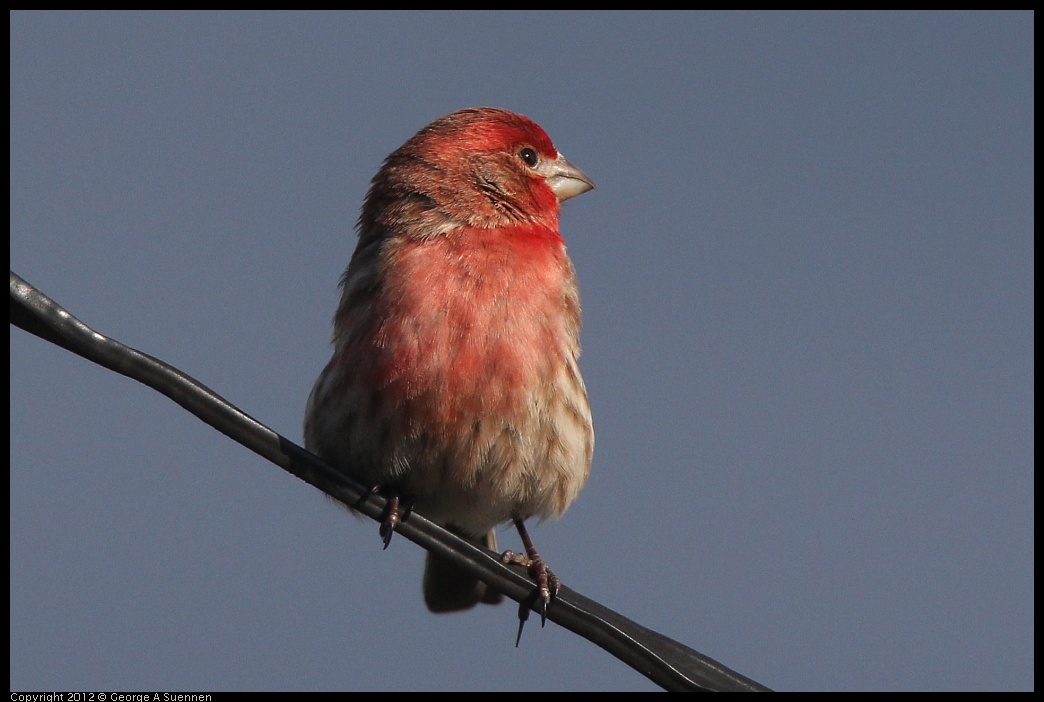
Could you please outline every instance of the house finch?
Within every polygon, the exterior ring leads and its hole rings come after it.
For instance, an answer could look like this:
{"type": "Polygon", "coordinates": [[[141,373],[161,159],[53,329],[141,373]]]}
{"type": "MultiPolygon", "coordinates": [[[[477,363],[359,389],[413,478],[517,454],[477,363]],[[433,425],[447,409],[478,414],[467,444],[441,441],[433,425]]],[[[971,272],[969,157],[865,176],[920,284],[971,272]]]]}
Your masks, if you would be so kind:
{"type": "MultiPolygon", "coordinates": [[[[505,554],[508,561],[526,563],[537,580],[545,611],[559,584],[538,556],[522,524],[526,518],[560,516],[584,486],[592,459],[593,433],[589,404],[578,366],[581,313],[575,273],[559,231],[560,202],[594,188],[590,179],[560,155],[543,129],[526,117],[495,108],[465,109],[432,122],[390,155],[373,179],[358,222],[359,241],[341,282],[343,292],[334,319],[333,356],[318,378],[308,402],[304,428],[307,448],[346,474],[389,495],[392,510],[381,530],[387,546],[400,498],[419,513],[471,541],[495,549],[494,527],[513,520],[521,534],[529,557],[505,554]]],[[[423,586],[426,605],[435,613],[500,601],[500,595],[447,561],[428,554],[423,586]]]]}

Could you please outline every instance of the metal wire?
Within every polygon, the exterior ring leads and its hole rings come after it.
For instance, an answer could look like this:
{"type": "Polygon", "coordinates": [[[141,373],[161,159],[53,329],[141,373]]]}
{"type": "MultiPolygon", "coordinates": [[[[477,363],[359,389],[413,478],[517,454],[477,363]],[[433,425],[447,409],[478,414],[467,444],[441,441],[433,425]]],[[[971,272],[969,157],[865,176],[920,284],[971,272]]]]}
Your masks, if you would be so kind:
{"type": "MultiPolygon", "coordinates": [[[[136,380],[164,394],[209,425],[320,490],[378,521],[382,518],[386,502],[380,495],[369,495],[370,491],[245,413],[191,377],[164,362],[94,331],[30,284],[11,271],[11,324],[107,368],[136,380]]],[[[667,690],[692,691],[769,691],[766,687],[682,644],[646,628],[564,586],[547,614],[549,619],[591,641],[667,690]]],[[[535,585],[522,568],[503,565],[496,554],[469,543],[415,513],[395,527],[398,534],[451,561],[517,602],[530,601],[535,585]]]]}

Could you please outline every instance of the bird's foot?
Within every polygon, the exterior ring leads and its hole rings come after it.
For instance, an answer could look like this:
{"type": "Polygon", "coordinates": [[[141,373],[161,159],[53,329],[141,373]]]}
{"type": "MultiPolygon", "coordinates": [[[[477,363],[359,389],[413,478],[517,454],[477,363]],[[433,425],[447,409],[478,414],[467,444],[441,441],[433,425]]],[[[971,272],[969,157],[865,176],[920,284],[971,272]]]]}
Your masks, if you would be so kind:
{"type": "Polygon", "coordinates": [[[530,610],[536,608],[541,615],[541,626],[545,626],[548,609],[557,597],[560,587],[560,580],[547,565],[537,551],[521,520],[516,519],[515,523],[526,550],[525,555],[508,550],[501,555],[501,562],[505,564],[520,565],[527,569],[528,573],[536,582],[536,587],[530,595],[520,603],[518,615],[519,626],[516,642],[517,648],[524,625],[528,618],[530,610]]]}
{"type": "Polygon", "coordinates": [[[411,512],[413,507],[412,502],[404,502],[398,493],[390,492],[378,485],[372,488],[367,494],[362,497],[361,502],[365,502],[370,497],[376,494],[387,494],[386,506],[382,516],[379,531],[383,544],[384,549],[388,548],[397,525],[406,520],[411,512]]]}

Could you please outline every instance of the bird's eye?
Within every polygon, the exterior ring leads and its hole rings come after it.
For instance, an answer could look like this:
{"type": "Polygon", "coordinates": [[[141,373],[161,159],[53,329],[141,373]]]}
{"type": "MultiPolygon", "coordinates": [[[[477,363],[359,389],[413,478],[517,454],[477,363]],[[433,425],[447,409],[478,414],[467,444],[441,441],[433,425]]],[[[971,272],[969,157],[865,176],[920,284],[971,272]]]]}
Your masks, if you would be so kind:
{"type": "Polygon", "coordinates": [[[538,156],[534,149],[525,146],[519,153],[519,157],[530,167],[534,167],[538,161],[538,156]]]}

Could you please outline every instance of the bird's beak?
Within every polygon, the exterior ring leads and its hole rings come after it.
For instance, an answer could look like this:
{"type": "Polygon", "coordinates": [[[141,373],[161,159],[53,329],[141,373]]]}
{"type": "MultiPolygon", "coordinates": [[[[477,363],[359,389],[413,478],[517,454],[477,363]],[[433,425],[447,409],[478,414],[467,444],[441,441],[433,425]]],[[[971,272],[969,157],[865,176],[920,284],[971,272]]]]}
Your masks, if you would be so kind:
{"type": "Polygon", "coordinates": [[[579,169],[559,154],[555,161],[546,161],[542,164],[544,177],[560,202],[561,202],[594,189],[594,183],[579,169]]]}

